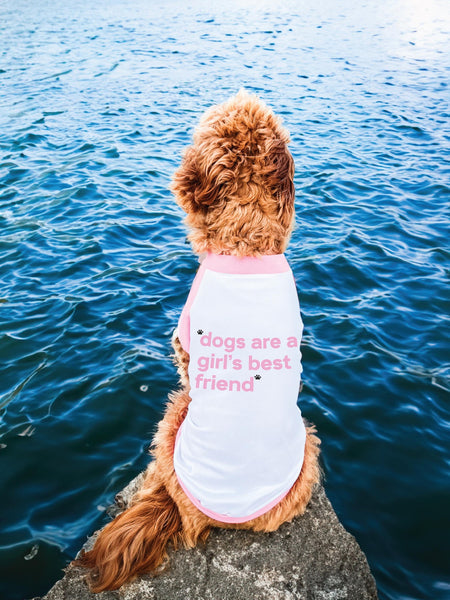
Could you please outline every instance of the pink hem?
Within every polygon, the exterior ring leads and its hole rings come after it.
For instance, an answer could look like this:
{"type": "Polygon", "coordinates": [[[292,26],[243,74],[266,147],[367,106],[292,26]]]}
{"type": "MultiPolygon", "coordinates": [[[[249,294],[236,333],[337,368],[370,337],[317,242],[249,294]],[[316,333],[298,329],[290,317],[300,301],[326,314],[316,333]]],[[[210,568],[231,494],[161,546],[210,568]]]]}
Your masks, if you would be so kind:
{"type": "MultiPolygon", "coordinates": [[[[288,493],[292,487],[292,486],[285,492],[284,492],[265,506],[257,511],[246,517],[232,517],[216,513],[204,507],[197,498],[194,497],[185,486],[175,471],[176,476],[179,483],[184,492],[191,502],[203,513],[213,519],[220,522],[233,524],[232,523],[237,524],[247,522],[263,515],[279,503],[288,493]]],[[[175,447],[178,442],[181,431],[182,423],[176,434],[175,447]]]]}
{"type": "Polygon", "coordinates": [[[259,257],[239,257],[232,255],[220,255],[208,253],[202,264],[204,267],[217,272],[235,274],[269,274],[287,272],[290,268],[284,254],[274,255],[266,255],[259,257]]]}

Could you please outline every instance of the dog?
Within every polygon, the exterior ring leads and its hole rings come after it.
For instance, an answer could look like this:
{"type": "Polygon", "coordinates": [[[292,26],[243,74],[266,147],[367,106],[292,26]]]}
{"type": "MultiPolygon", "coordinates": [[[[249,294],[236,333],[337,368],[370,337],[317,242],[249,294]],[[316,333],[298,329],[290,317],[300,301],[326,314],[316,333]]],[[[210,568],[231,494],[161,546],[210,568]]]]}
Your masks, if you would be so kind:
{"type": "Polygon", "coordinates": [[[284,254],[294,225],[294,161],[288,149],[289,135],[279,119],[259,98],[242,90],[223,104],[211,107],[202,117],[170,187],[179,206],[185,211],[191,246],[202,260],[172,339],[175,363],[180,377],[180,389],[171,395],[152,444],[153,461],[148,466],[142,486],[132,499],[130,507],[101,530],[91,551],[83,551],[72,564],[89,568],[88,581],[92,592],[116,589],[141,574],[159,572],[166,564],[168,545],[190,547],[205,541],[212,527],[247,529],[269,533],[305,511],[315,485],[320,481],[319,443],[315,427],[305,422],[297,405],[301,370],[300,341],[303,329],[295,283],[284,254]]]}

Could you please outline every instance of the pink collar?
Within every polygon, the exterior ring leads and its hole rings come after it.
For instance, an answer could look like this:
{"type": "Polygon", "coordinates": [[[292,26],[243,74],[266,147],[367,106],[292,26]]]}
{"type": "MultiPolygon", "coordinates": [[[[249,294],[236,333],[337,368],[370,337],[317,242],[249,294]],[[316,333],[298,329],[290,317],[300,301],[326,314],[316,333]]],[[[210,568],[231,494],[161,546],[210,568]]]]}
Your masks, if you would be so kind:
{"type": "Polygon", "coordinates": [[[261,257],[239,257],[232,255],[221,255],[208,253],[202,263],[202,267],[218,272],[236,274],[269,274],[287,272],[290,268],[284,254],[272,255],[265,255],[261,257]]]}

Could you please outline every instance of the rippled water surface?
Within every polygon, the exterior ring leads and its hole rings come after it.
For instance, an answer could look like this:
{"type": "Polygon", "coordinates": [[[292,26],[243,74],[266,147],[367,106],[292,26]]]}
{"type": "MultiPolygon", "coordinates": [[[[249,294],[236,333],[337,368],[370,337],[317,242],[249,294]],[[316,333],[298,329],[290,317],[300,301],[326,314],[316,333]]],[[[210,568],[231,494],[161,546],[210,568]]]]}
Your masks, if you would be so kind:
{"type": "Polygon", "coordinates": [[[322,442],[326,489],[341,520],[365,550],[383,600],[449,599],[448,542],[448,268],[450,27],[446,0],[272,2],[229,2],[226,12],[207,2],[108,1],[44,2],[4,0],[0,5],[0,405],[1,549],[0,598],[14,600],[45,594],[90,533],[107,521],[104,510],[119,490],[147,464],[146,449],[176,376],[169,358],[169,341],[198,264],[186,242],[182,216],[167,188],[202,110],[234,93],[242,86],[255,91],[281,115],[292,134],[292,152],[296,160],[297,226],[287,253],[297,280],[305,324],[303,413],[318,426],[322,442]]]}

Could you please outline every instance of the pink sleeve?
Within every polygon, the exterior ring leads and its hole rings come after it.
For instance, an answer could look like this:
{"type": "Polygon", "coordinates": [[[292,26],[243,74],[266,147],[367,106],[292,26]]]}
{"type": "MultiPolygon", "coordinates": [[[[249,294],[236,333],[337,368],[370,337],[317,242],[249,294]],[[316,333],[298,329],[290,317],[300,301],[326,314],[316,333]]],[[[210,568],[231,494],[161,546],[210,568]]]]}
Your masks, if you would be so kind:
{"type": "Polygon", "coordinates": [[[205,268],[201,265],[192,284],[191,289],[179,320],[178,329],[178,333],[181,345],[184,350],[189,353],[190,343],[190,310],[196,296],[205,271],[205,268]]]}
{"type": "Polygon", "coordinates": [[[179,320],[178,327],[178,333],[181,345],[184,350],[189,353],[190,337],[190,318],[188,308],[186,303],[183,309],[179,320]]]}

